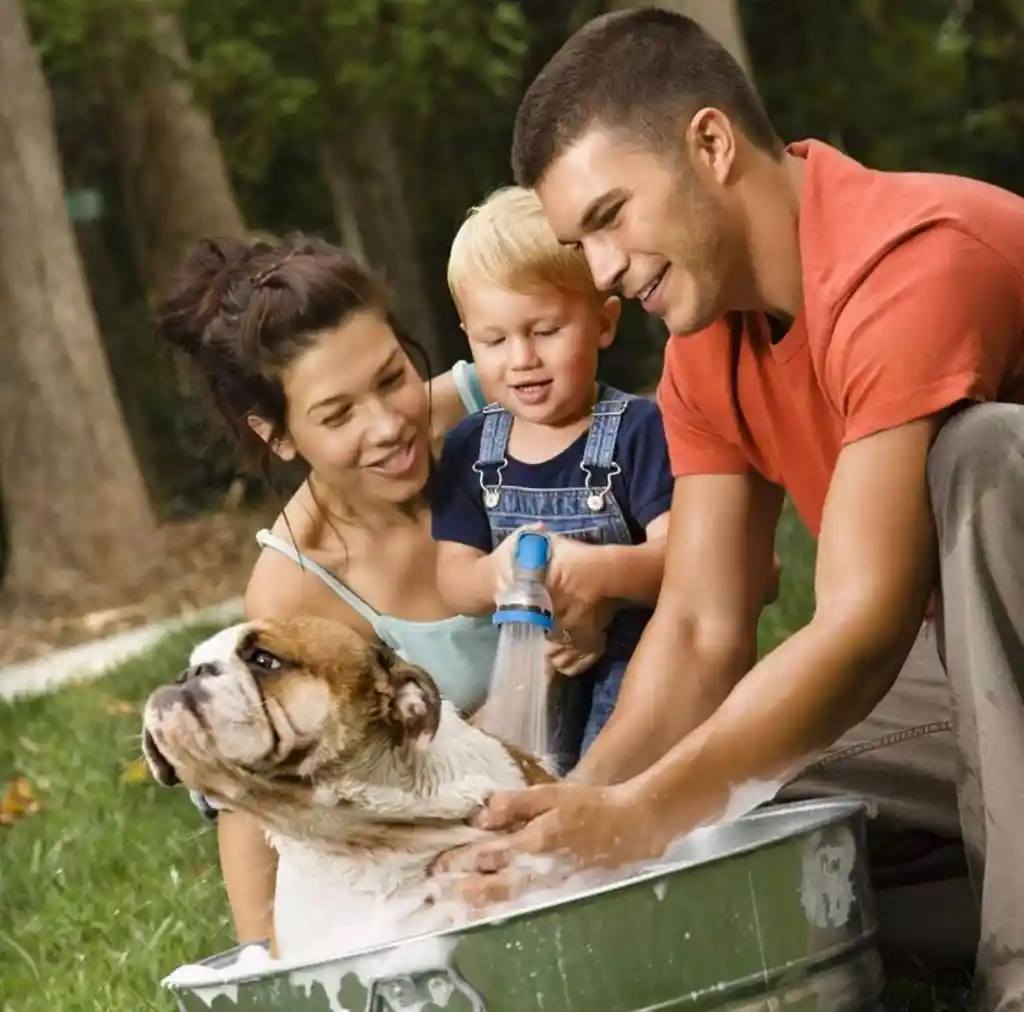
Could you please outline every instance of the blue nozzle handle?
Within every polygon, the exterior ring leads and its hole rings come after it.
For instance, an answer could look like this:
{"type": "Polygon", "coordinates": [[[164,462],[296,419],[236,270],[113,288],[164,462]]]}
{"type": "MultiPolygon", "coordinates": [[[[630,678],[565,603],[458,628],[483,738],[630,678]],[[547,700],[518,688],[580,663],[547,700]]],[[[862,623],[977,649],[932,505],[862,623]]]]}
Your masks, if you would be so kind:
{"type": "Polygon", "coordinates": [[[546,568],[550,559],[550,543],[547,535],[539,532],[525,531],[518,535],[517,543],[515,549],[515,563],[527,571],[534,571],[546,568]]]}

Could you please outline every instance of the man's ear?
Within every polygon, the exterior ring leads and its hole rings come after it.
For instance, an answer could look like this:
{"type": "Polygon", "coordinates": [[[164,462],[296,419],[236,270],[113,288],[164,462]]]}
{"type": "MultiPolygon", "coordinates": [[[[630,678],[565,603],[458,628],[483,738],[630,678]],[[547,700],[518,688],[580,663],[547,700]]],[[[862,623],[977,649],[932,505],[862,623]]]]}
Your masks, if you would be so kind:
{"type": "Polygon", "coordinates": [[[609,348],[614,341],[621,312],[621,300],[616,296],[610,296],[603,303],[600,314],[601,328],[599,343],[599,348],[603,350],[609,348]]]}
{"type": "Polygon", "coordinates": [[[735,177],[737,153],[737,139],[729,119],[721,110],[711,107],[698,109],[687,126],[685,137],[685,148],[690,161],[701,173],[723,186],[735,177]]]}
{"type": "Polygon", "coordinates": [[[293,443],[287,436],[273,439],[273,427],[270,422],[258,416],[250,414],[246,419],[248,425],[270,448],[278,457],[287,462],[295,459],[297,452],[293,443]]]}

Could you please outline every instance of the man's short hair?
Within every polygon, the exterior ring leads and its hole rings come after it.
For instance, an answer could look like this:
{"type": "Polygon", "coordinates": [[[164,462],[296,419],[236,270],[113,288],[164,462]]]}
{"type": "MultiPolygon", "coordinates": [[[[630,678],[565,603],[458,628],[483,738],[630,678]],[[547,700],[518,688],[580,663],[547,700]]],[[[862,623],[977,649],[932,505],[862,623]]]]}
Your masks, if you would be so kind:
{"type": "Polygon", "coordinates": [[[691,18],[659,8],[641,7],[607,13],[588,22],[568,39],[529,86],[521,102],[513,130],[512,165],[515,180],[524,187],[535,187],[556,159],[594,125],[627,134],[653,150],[662,151],[679,144],[681,127],[702,107],[715,107],[727,115],[754,145],[779,156],[783,147],[751,81],[728,51],[691,18]]]}

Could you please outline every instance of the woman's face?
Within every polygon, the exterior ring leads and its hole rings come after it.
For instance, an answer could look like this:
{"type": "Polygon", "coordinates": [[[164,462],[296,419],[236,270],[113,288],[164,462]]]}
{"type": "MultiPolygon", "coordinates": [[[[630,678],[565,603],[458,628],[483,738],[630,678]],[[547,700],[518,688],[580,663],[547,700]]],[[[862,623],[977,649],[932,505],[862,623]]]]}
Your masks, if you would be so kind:
{"type": "Polygon", "coordinates": [[[319,340],[290,364],[281,377],[287,405],[287,437],[273,448],[286,460],[298,455],[308,463],[314,475],[329,487],[339,490],[348,498],[403,503],[420,494],[426,483],[430,467],[429,405],[426,387],[388,323],[373,311],[360,311],[320,335],[319,340]]]}

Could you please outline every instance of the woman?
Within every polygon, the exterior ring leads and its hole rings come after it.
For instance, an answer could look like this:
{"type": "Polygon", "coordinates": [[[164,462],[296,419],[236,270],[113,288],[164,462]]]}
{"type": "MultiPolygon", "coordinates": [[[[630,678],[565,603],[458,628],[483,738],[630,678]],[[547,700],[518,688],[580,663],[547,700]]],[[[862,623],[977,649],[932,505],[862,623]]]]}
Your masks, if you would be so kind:
{"type": "MultiPolygon", "coordinates": [[[[454,615],[445,608],[435,586],[435,551],[425,493],[435,442],[466,412],[484,406],[474,370],[463,363],[425,387],[412,359],[426,360],[421,349],[399,331],[380,283],[348,254],[321,241],[299,238],[282,243],[226,241],[204,242],[187,258],[159,315],[159,334],[189,358],[219,412],[250,459],[267,473],[273,457],[304,462],[309,474],[270,530],[256,535],[263,548],[244,596],[247,618],[318,614],[348,624],[369,640],[383,640],[432,674],[442,693],[470,714],[485,700],[497,639],[489,619],[454,615]]],[[[239,942],[271,938],[275,859],[255,821],[242,813],[215,812],[197,798],[209,817],[217,819],[221,865],[239,942]]],[[[558,667],[572,664],[563,647],[558,667]]]]}

